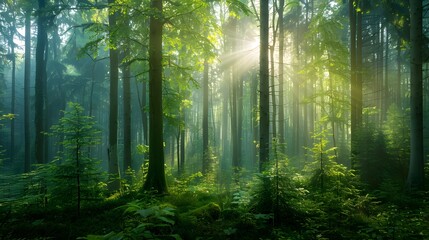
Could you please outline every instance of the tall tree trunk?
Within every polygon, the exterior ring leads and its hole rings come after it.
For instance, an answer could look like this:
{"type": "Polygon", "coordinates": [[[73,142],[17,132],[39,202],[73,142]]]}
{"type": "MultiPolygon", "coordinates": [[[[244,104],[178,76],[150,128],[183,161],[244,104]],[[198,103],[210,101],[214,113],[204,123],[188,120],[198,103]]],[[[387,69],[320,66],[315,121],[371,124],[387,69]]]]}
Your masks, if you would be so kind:
{"type": "MultiPolygon", "coordinates": [[[[231,99],[230,101],[231,105],[230,109],[231,115],[231,130],[232,152],[232,165],[234,172],[237,172],[241,166],[240,154],[239,147],[239,140],[238,117],[238,113],[241,109],[238,108],[238,97],[240,76],[238,63],[233,63],[231,69],[230,79],[231,89],[231,99]]],[[[238,36],[238,19],[232,17],[230,21],[230,40],[233,54],[239,51],[238,36]]]]}
{"type": "Polygon", "coordinates": [[[350,66],[351,81],[350,79],[351,87],[351,149],[353,162],[351,164],[352,167],[355,168],[356,164],[354,156],[358,155],[358,151],[356,143],[356,139],[359,126],[360,125],[359,120],[359,89],[357,77],[359,71],[357,68],[357,52],[356,37],[357,33],[356,26],[356,17],[355,0],[349,0],[349,9],[350,31],[350,66]]]}
{"type": "Polygon", "coordinates": [[[46,4],[45,0],[38,0],[39,7],[39,11],[37,21],[38,28],[37,32],[36,59],[35,88],[35,129],[36,133],[35,140],[35,153],[36,163],[40,164],[45,163],[44,154],[45,147],[44,126],[44,115],[45,95],[44,88],[46,80],[46,53],[47,47],[46,12],[46,4]]]}
{"type": "Polygon", "coordinates": [[[24,78],[24,139],[24,150],[25,154],[24,159],[24,172],[29,172],[31,168],[31,145],[30,122],[30,83],[31,61],[31,10],[27,10],[25,14],[25,60],[24,65],[25,63],[24,78]]]}
{"type": "Polygon", "coordinates": [[[386,120],[387,116],[387,111],[391,103],[391,97],[389,91],[390,86],[389,81],[389,49],[389,27],[387,23],[386,24],[385,49],[385,55],[384,62],[385,60],[384,67],[384,77],[385,81],[384,86],[384,102],[385,100],[384,106],[383,117],[383,121],[386,120]]]}
{"type": "Polygon", "coordinates": [[[394,93],[395,98],[395,102],[398,108],[398,109],[402,109],[402,105],[401,90],[401,50],[401,40],[400,36],[398,36],[397,49],[397,75],[396,75],[397,77],[395,85],[395,95],[394,93]]]}
{"type": "Polygon", "coordinates": [[[278,55],[279,61],[278,70],[279,78],[278,76],[279,86],[279,102],[278,106],[279,110],[278,117],[279,118],[278,123],[278,140],[280,148],[280,152],[284,153],[285,151],[284,142],[285,144],[285,133],[284,124],[285,126],[284,117],[285,117],[284,112],[284,55],[284,24],[283,20],[284,6],[284,0],[279,0],[279,7],[278,11],[279,23],[279,51],[278,55]]]}
{"type": "Polygon", "coordinates": [[[239,76],[237,86],[237,152],[238,154],[237,165],[240,169],[242,166],[242,154],[243,154],[242,150],[243,130],[243,76],[239,76]]]}
{"type": "MultiPolygon", "coordinates": [[[[108,147],[109,157],[108,169],[109,177],[109,187],[108,185],[110,191],[116,191],[120,189],[120,177],[118,159],[117,145],[117,141],[118,115],[118,74],[119,61],[118,50],[114,48],[110,48],[110,88],[109,97],[110,101],[109,108],[109,149],[108,147]]],[[[110,37],[111,44],[115,45],[116,43],[113,42],[115,31],[117,31],[116,27],[116,23],[117,13],[113,12],[112,7],[109,7],[109,15],[110,37]]],[[[109,0],[109,4],[114,4],[115,0],[109,0]]]]}
{"type": "MultiPolygon", "coordinates": [[[[229,106],[228,101],[230,100],[229,95],[228,86],[229,82],[229,77],[225,76],[224,79],[223,89],[222,94],[223,98],[222,103],[222,133],[221,131],[222,138],[221,143],[222,141],[222,161],[220,165],[221,169],[224,170],[231,168],[228,164],[230,159],[229,157],[230,151],[230,141],[228,137],[229,135],[230,137],[229,131],[228,116],[228,112],[229,106]]],[[[229,71],[226,71],[225,75],[227,75],[229,71]]]]}
{"type": "MultiPolygon", "coordinates": [[[[301,26],[299,21],[296,21],[295,25],[294,40],[294,49],[293,49],[295,56],[294,69],[295,73],[294,78],[292,82],[293,86],[292,87],[293,97],[292,102],[293,100],[292,107],[292,144],[291,142],[292,148],[292,155],[299,156],[301,151],[301,136],[303,135],[301,129],[302,124],[301,124],[300,99],[301,99],[300,94],[300,87],[301,77],[299,73],[300,69],[301,60],[300,49],[300,43],[302,38],[300,35],[300,30],[301,26]]],[[[298,14],[301,15],[301,8],[300,6],[298,14]]]]}
{"type": "MultiPolygon", "coordinates": [[[[131,170],[132,166],[131,145],[131,91],[130,82],[131,80],[130,67],[128,63],[125,63],[123,71],[123,108],[124,120],[123,118],[124,124],[123,132],[124,142],[123,158],[124,167],[123,171],[126,171],[129,167],[131,170]]],[[[126,51],[126,56],[129,51],[126,51]]]]}
{"type": "Polygon", "coordinates": [[[383,118],[385,98],[384,93],[384,80],[385,82],[384,75],[384,42],[384,25],[382,21],[382,18],[379,18],[379,25],[378,23],[379,31],[379,35],[378,40],[379,42],[377,54],[377,79],[378,83],[377,96],[376,98],[378,103],[377,105],[378,113],[378,121],[377,123],[380,127],[384,119],[383,118]]]}
{"type": "Polygon", "coordinates": [[[415,190],[419,190],[423,189],[424,183],[424,167],[423,144],[423,89],[422,58],[423,36],[422,24],[423,20],[422,15],[422,0],[410,0],[410,35],[411,39],[410,50],[411,57],[410,58],[410,69],[411,95],[410,99],[411,115],[411,136],[410,140],[411,142],[410,163],[407,181],[407,188],[412,191],[415,190]]]}
{"type": "Polygon", "coordinates": [[[363,86],[363,78],[362,80],[363,74],[363,29],[362,20],[363,14],[361,10],[357,15],[356,42],[356,66],[355,64],[356,70],[356,90],[355,94],[356,106],[356,110],[355,114],[356,120],[356,124],[358,129],[361,127],[362,123],[363,96],[362,90],[363,86]]]}
{"type": "MultiPolygon", "coordinates": [[[[270,58],[270,78],[271,98],[272,116],[271,120],[272,124],[272,137],[273,139],[277,137],[277,123],[276,125],[277,118],[276,120],[277,114],[276,96],[275,89],[275,75],[274,70],[275,72],[274,64],[275,66],[274,58],[275,38],[274,36],[273,39],[274,37],[273,44],[269,49],[271,51],[269,52],[270,58]]],[[[275,35],[275,33],[272,34],[275,35]]]]}
{"type": "Polygon", "coordinates": [[[180,136],[181,128],[179,125],[178,130],[176,137],[176,151],[177,159],[178,173],[180,177],[183,173],[183,170],[180,159],[180,136]]]}
{"type": "MultiPolygon", "coordinates": [[[[185,135],[186,133],[185,128],[184,126],[180,128],[180,172],[183,173],[184,173],[185,169],[185,135]]],[[[184,112],[182,112],[182,117],[184,121],[185,116],[184,112]]]]}
{"type": "Polygon", "coordinates": [[[253,139],[252,144],[252,164],[255,169],[257,166],[257,143],[259,138],[258,125],[258,95],[258,80],[256,72],[252,73],[251,92],[251,97],[252,117],[252,122],[251,120],[252,128],[252,135],[253,139]]]}
{"type": "Polygon", "coordinates": [[[209,147],[209,135],[208,122],[209,124],[208,117],[208,88],[209,68],[207,60],[205,58],[204,62],[203,83],[203,119],[202,123],[203,145],[203,159],[202,170],[203,174],[207,174],[208,173],[210,168],[209,147]]]}
{"type": "Polygon", "coordinates": [[[149,144],[148,137],[149,130],[148,129],[148,119],[146,107],[147,107],[147,84],[144,80],[142,83],[142,104],[141,108],[142,114],[143,134],[144,138],[144,144],[147,145],[149,144]]]}
{"type": "Polygon", "coordinates": [[[149,50],[149,107],[150,111],[149,122],[150,131],[149,136],[149,147],[150,151],[149,156],[149,167],[147,177],[143,187],[146,190],[155,190],[160,194],[167,193],[167,186],[165,176],[164,161],[163,138],[163,118],[162,95],[162,30],[163,26],[162,11],[163,0],[151,0],[151,7],[153,12],[150,17],[149,50]]]}
{"type": "Polygon", "coordinates": [[[259,170],[262,172],[265,168],[266,163],[269,161],[269,121],[270,123],[269,114],[269,54],[268,50],[269,44],[269,12],[268,1],[262,0],[260,2],[260,109],[260,123],[259,164],[259,170]]]}
{"type": "MultiPolygon", "coordinates": [[[[15,31],[16,30],[12,30],[10,38],[10,43],[12,60],[12,64],[11,79],[12,79],[11,84],[11,113],[15,115],[16,97],[16,63],[15,48],[13,38],[14,40],[14,35],[13,31],[15,31]]],[[[10,159],[13,163],[14,162],[15,154],[15,123],[14,119],[11,119],[10,144],[10,159]]]]}
{"type": "MultiPolygon", "coordinates": [[[[275,17],[277,11],[276,7],[273,7],[272,26],[272,44],[269,48],[270,64],[269,62],[270,70],[270,76],[271,94],[271,98],[272,116],[271,120],[272,124],[272,136],[271,140],[277,138],[277,106],[276,101],[275,80],[275,66],[274,55],[277,37],[277,32],[278,28],[276,24],[275,17]]],[[[277,5],[276,1],[274,1],[272,5],[277,5]]],[[[280,19],[277,20],[280,21],[280,19]]]]}
{"type": "MultiPolygon", "coordinates": [[[[125,173],[128,169],[132,169],[131,139],[131,85],[131,71],[129,62],[125,62],[123,69],[123,125],[123,135],[124,139],[123,152],[123,170],[125,173]]],[[[126,44],[123,49],[125,58],[130,54],[129,43],[130,45],[129,37],[130,39],[130,30],[128,13],[126,12],[124,17],[125,24],[126,38],[126,44]]]]}

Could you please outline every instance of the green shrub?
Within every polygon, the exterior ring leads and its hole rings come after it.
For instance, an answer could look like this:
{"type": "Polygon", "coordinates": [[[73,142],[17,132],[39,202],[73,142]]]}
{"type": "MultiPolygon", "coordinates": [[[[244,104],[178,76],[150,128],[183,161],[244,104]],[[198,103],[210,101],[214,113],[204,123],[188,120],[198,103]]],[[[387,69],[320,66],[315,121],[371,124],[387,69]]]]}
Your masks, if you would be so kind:
{"type": "Polygon", "coordinates": [[[94,240],[98,240],[105,239],[103,240],[124,239],[182,239],[179,235],[174,233],[173,227],[176,223],[175,218],[175,209],[173,206],[166,204],[160,204],[143,201],[133,201],[120,208],[124,210],[123,217],[126,219],[122,231],[109,233],[104,235],[89,235],[83,239],[94,240]]]}

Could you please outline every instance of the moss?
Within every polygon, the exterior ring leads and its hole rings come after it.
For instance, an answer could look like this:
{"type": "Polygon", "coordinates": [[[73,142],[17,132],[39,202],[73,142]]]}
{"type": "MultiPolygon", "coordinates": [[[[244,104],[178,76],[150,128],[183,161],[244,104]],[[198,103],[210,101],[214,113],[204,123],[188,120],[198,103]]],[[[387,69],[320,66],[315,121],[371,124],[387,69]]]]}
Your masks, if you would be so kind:
{"type": "Polygon", "coordinates": [[[194,218],[199,221],[210,222],[217,220],[220,217],[221,213],[221,209],[219,205],[215,203],[212,202],[196,209],[190,211],[184,214],[185,218],[186,217],[194,218]]]}
{"type": "Polygon", "coordinates": [[[209,203],[207,204],[195,209],[179,215],[178,220],[176,227],[179,234],[181,236],[185,239],[194,239],[197,237],[210,236],[214,236],[219,232],[216,226],[219,221],[217,221],[221,215],[221,209],[218,204],[214,203],[209,203]]]}

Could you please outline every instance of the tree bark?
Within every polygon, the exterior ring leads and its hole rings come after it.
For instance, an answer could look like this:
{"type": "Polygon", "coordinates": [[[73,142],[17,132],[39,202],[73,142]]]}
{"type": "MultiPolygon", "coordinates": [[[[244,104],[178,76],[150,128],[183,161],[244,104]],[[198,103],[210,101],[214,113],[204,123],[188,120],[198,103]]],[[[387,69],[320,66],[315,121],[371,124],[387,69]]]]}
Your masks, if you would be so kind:
{"type": "Polygon", "coordinates": [[[131,142],[131,91],[130,82],[131,80],[130,67],[128,63],[125,63],[123,74],[123,102],[124,120],[123,118],[124,124],[123,134],[124,140],[124,150],[123,154],[124,160],[123,158],[124,167],[123,171],[127,171],[127,169],[132,168],[131,142]]]}
{"type": "Polygon", "coordinates": [[[258,81],[257,74],[255,71],[253,74],[252,72],[251,91],[251,96],[252,118],[252,122],[251,120],[252,128],[252,135],[253,139],[252,144],[252,164],[256,170],[257,164],[257,143],[259,138],[258,117],[258,81]]]}
{"type": "Polygon", "coordinates": [[[147,83],[144,81],[143,80],[142,87],[142,110],[141,108],[142,114],[143,133],[144,139],[144,144],[147,145],[149,144],[148,137],[149,133],[148,126],[148,116],[146,108],[147,106],[147,83]]]}
{"type": "MultiPolygon", "coordinates": [[[[12,31],[11,29],[10,43],[11,53],[12,59],[11,80],[11,113],[15,115],[16,101],[16,63],[15,48],[13,38],[14,40],[14,33],[15,29],[13,29],[12,31]]],[[[11,119],[10,144],[10,161],[14,163],[15,153],[15,123],[14,119],[11,119]]],[[[15,28],[15,22],[13,27],[15,28]]]]}
{"type": "Polygon", "coordinates": [[[279,120],[278,121],[278,140],[280,147],[280,152],[285,153],[285,145],[284,147],[285,139],[285,131],[284,127],[285,123],[284,118],[285,118],[284,113],[284,25],[283,21],[284,5],[284,0],[279,0],[279,7],[278,11],[279,23],[279,50],[278,55],[279,61],[278,70],[279,78],[278,76],[279,86],[279,100],[278,109],[279,107],[278,116],[279,120]]]}
{"type": "MultiPolygon", "coordinates": [[[[109,108],[109,159],[108,167],[109,179],[109,186],[108,184],[109,191],[116,191],[120,189],[120,179],[118,159],[117,144],[118,110],[118,82],[119,72],[118,74],[119,61],[118,50],[114,48],[110,48],[109,53],[110,51],[110,88],[109,97],[110,101],[109,108]]],[[[111,12],[113,8],[109,7],[109,16],[110,38],[111,44],[115,44],[113,41],[115,32],[116,24],[117,13],[111,12]]],[[[109,4],[112,4],[116,1],[112,0],[109,0],[109,4]]]]}
{"type": "MultiPolygon", "coordinates": [[[[124,166],[123,170],[125,173],[128,169],[132,169],[131,141],[131,88],[130,84],[131,80],[131,76],[130,63],[125,61],[123,69],[123,115],[124,113],[123,120],[123,135],[124,139],[123,154],[123,162],[124,166]]],[[[124,17],[125,19],[126,43],[124,47],[124,56],[128,56],[130,53],[129,45],[130,43],[129,39],[130,35],[130,31],[129,20],[127,12],[126,12],[124,17]]]]}
{"type": "Polygon", "coordinates": [[[204,61],[203,83],[203,119],[202,123],[203,143],[203,156],[202,173],[206,175],[209,171],[210,167],[209,148],[209,143],[208,114],[208,77],[209,79],[208,72],[209,68],[207,60],[204,61]]]}
{"type": "Polygon", "coordinates": [[[143,187],[144,190],[155,190],[157,193],[162,194],[167,192],[167,186],[165,177],[164,162],[163,135],[163,118],[162,95],[162,30],[163,26],[162,11],[162,0],[151,0],[151,7],[154,12],[150,16],[149,50],[149,107],[150,111],[149,122],[150,131],[149,136],[149,167],[147,177],[143,187]]]}
{"type": "Polygon", "coordinates": [[[395,95],[394,93],[395,98],[395,102],[398,108],[398,109],[402,109],[402,105],[401,90],[401,65],[402,67],[401,60],[401,40],[400,36],[398,36],[397,47],[397,57],[396,55],[397,61],[397,68],[395,88],[395,95]]]}
{"type": "Polygon", "coordinates": [[[362,75],[361,71],[362,59],[362,52],[361,17],[361,13],[356,13],[356,7],[355,9],[356,0],[349,0],[349,9],[350,31],[350,66],[351,81],[350,79],[351,87],[351,146],[352,160],[353,158],[351,165],[353,169],[357,167],[354,156],[358,155],[357,143],[356,142],[357,133],[361,124],[362,114],[362,90],[361,79],[362,75]]]}
{"type": "Polygon", "coordinates": [[[260,107],[259,105],[260,113],[260,137],[259,148],[259,169],[261,173],[265,168],[265,166],[269,160],[269,116],[269,54],[268,50],[269,42],[269,9],[267,0],[261,0],[260,3],[260,107]]]}
{"type": "Polygon", "coordinates": [[[44,154],[45,147],[44,126],[44,117],[45,95],[44,88],[46,80],[46,53],[47,47],[46,12],[46,4],[45,0],[38,0],[39,7],[39,11],[37,21],[38,30],[37,31],[36,60],[35,87],[35,129],[36,133],[35,140],[35,153],[36,163],[41,164],[45,163],[44,154]]]}
{"type": "Polygon", "coordinates": [[[410,162],[407,183],[407,188],[411,191],[424,189],[424,166],[423,143],[423,89],[422,58],[423,36],[422,24],[423,20],[422,15],[422,0],[410,0],[410,34],[411,38],[410,51],[411,56],[410,59],[410,69],[411,95],[410,99],[411,117],[411,137],[410,162]]]}
{"type": "Polygon", "coordinates": [[[29,172],[31,169],[31,145],[30,122],[30,82],[31,60],[31,10],[27,10],[25,16],[25,59],[24,63],[25,67],[24,74],[24,139],[24,150],[25,154],[24,159],[24,172],[29,172]]]}
{"type": "MultiPolygon", "coordinates": [[[[180,132],[180,173],[184,173],[185,169],[185,138],[186,136],[185,127],[181,127],[180,132]]],[[[183,112],[182,113],[183,121],[185,116],[183,112]]]]}

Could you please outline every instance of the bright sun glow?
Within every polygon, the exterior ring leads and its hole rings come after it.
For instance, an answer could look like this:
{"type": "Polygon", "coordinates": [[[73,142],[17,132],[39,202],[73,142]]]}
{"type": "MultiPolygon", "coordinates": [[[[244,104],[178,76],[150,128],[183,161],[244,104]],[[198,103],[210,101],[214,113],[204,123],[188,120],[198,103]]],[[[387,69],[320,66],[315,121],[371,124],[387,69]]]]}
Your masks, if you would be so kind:
{"type": "Polygon", "coordinates": [[[236,46],[234,52],[228,52],[222,55],[220,59],[223,67],[235,67],[240,72],[244,72],[249,70],[258,66],[259,58],[259,37],[255,31],[250,30],[244,35],[240,35],[239,38],[232,40],[236,41],[236,46]]]}

